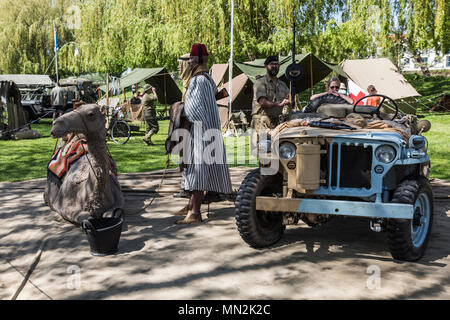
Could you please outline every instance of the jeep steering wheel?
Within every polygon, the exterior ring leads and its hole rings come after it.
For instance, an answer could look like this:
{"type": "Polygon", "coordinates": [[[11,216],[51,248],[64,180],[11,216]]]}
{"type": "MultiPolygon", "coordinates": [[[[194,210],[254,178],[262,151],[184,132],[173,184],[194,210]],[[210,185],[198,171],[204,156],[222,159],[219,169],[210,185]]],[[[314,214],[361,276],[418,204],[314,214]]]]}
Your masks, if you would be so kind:
{"type": "Polygon", "coordinates": [[[353,110],[354,113],[363,114],[368,114],[372,116],[375,114],[376,115],[381,119],[382,119],[380,115],[380,109],[386,99],[390,100],[393,104],[395,108],[395,112],[394,116],[390,119],[390,121],[394,120],[398,113],[398,107],[395,101],[391,98],[384,95],[376,94],[372,94],[374,95],[368,95],[363,97],[359,99],[354,103],[353,110]],[[364,105],[358,107],[358,103],[367,98],[371,97],[375,97],[377,96],[382,98],[382,99],[380,103],[379,103],[377,107],[364,105]],[[367,110],[369,111],[356,111],[357,107],[361,109],[367,110]]]}

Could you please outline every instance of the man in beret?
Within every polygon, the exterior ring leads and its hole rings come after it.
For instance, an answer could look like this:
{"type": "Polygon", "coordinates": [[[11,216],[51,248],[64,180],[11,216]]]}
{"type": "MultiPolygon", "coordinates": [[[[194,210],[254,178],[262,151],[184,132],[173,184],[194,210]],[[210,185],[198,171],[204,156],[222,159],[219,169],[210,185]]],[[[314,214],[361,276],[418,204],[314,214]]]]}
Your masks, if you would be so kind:
{"type": "Polygon", "coordinates": [[[154,143],[150,140],[153,135],[158,133],[159,129],[154,102],[157,100],[157,96],[155,88],[150,85],[151,84],[146,84],[143,89],[144,94],[142,98],[141,104],[143,111],[144,119],[146,123],[146,134],[143,140],[147,145],[154,145],[154,143]],[[153,93],[153,95],[149,94],[153,93]]]}
{"type": "Polygon", "coordinates": [[[258,78],[254,84],[253,89],[252,118],[252,122],[251,126],[253,130],[252,144],[256,144],[257,140],[257,135],[260,130],[267,128],[275,128],[279,122],[279,117],[282,113],[283,107],[289,104],[289,88],[285,83],[277,78],[277,75],[279,71],[279,63],[278,56],[268,56],[264,63],[266,70],[266,75],[258,78]]]}

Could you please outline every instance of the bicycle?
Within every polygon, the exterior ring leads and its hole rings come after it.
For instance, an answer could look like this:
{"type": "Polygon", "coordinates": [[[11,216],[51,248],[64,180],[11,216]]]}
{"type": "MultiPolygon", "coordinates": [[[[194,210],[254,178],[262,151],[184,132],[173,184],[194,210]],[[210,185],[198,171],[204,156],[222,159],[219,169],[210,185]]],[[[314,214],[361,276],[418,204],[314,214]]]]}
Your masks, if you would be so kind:
{"type": "Polygon", "coordinates": [[[125,144],[129,139],[131,135],[131,130],[129,124],[125,120],[119,119],[119,116],[123,116],[121,112],[122,107],[113,108],[112,113],[109,117],[107,132],[109,132],[108,136],[112,139],[114,143],[119,144],[125,144]]]}

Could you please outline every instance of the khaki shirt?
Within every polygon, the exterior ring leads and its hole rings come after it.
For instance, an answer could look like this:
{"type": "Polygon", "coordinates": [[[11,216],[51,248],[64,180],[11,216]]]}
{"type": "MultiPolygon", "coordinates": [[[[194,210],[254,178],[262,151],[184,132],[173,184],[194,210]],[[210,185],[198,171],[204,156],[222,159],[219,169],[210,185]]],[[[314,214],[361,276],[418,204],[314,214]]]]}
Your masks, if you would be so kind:
{"type": "Polygon", "coordinates": [[[155,99],[156,101],[157,99],[153,94],[151,95],[147,93],[146,92],[142,98],[141,104],[144,110],[147,109],[153,109],[155,108],[154,103],[155,99]]]}
{"type": "Polygon", "coordinates": [[[282,81],[279,78],[275,85],[267,73],[264,77],[257,79],[253,86],[253,92],[252,115],[258,114],[262,115],[266,115],[272,118],[278,118],[278,116],[282,114],[282,108],[262,108],[258,102],[259,98],[264,97],[271,102],[281,102],[290,93],[288,86],[282,81]]]}

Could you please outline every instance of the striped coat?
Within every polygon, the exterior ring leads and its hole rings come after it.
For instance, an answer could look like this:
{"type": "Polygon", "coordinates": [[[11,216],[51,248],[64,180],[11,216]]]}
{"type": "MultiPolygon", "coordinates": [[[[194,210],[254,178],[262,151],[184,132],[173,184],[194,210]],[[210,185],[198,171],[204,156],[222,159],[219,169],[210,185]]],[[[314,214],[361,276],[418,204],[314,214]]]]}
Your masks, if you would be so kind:
{"type": "Polygon", "coordinates": [[[198,190],[218,192],[228,194],[232,193],[231,181],[228,167],[226,159],[226,155],[215,96],[217,92],[217,87],[207,73],[203,75],[198,75],[192,78],[189,84],[186,96],[184,111],[187,118],[193,124],[190,129],[189,139],[185,145],[184,160],[187,165],[183,172],[184,188],[190,191],[198,190]]]}

